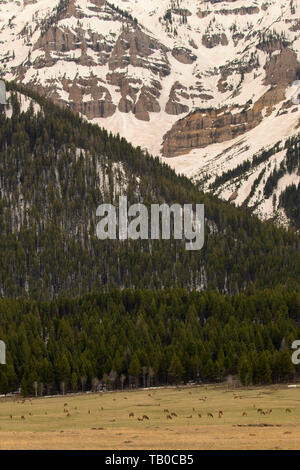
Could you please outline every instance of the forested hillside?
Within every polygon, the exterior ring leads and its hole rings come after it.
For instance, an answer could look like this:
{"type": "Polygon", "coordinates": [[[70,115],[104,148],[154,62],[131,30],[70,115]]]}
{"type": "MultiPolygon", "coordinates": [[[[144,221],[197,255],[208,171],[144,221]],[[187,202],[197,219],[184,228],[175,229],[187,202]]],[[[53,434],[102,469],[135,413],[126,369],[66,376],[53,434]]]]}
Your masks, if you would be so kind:
{"type": "Polygon", "coordinates": [[[100,384],[110,388],[178,383],[184,380],[221,381],[229,374],[239,374],[242,383],[266,384],[294,379],[298,366],[293,366],[291,359],[291,343],[300,337],[300,293],[279,290],[251,291],[233,296],[224,296],[213,291],[200,293],[176,289],[162,291],[126,290],[99,293],[73,299],[63,299],[46,302],[4,299],[0,301],[0,337],[6,341],[8,353],[6,366],[0,367],[0,393],[16,390],[19,385],[24,395],[97,389],[100,384]]]}
{"type": "Polygon", "coordinates": [[[153,289],[173,287],[202,289],[213,288],[225,293],[234,294],[252,284],[258,288],[272,287],[282,284],[297,288],[300,281],[300,266],[299,237],[294,233],[260,221],[245,209],[237,209],[217,199],[203,194],[186,178],[177,176],[173,170],[118,137],[114,137],[95,125],[89,124],[68,110],[63,110],[42,98],[13,84],[8,84],[8,106],[0,116],[0,292],[2,296],[16,297],[28,294],[33,298],[50,299],[60,294],[76,295],[112,287],[145,288],[153,289]],[[142,202],[148,205],[152,202],[204,203],[206,220],[204,248],[196,252],[186,251],[184,242],[171,240],[143,241],[101,241],[96,238],[96,207],[103,202],[117,203],[119,194],[126,193],[130,202],[142,202]]]}

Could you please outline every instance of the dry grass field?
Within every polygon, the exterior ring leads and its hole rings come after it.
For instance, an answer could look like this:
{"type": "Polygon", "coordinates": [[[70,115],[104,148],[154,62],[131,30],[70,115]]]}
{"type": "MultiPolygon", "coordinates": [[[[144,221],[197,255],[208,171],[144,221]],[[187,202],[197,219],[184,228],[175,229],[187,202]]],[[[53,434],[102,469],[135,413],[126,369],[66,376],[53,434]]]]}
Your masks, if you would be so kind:
{"type": "Polygon", "coordinates": [[[276,387],[229,389],[225,385],[215,386],[211,385],[177,389],[171,388],[93,394],[71,395],[62,397],[40,398],[24,401],[20,399],[0,399],[0,449],[91,449],[124,450],[141,449],[152,450],[173,449],[177,450],[192,449],[300,449],[300,388],[276,387]]]}

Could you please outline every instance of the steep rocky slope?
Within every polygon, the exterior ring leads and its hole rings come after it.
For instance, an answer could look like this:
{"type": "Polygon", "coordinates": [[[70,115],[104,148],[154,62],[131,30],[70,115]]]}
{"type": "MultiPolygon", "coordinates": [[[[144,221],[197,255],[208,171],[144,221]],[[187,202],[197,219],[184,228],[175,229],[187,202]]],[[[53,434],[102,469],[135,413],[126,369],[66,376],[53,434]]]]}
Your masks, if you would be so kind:
{"type": "Polygon", "coordinates": [[[261,166],[237,181],[230,179],[224,184],[214,185],[216,177],[234,169],[265,149],[272,148],[277,142],[298,134],[300,119],[295,81],[300,78],[300,4],[294,0],[234,0],[225,2],[213,0],[203,1],[181,0],[54,0],[26,0],[22,1],[2,0],[0,4],[0,65],[3,76],[28,85],[63,106],[67,106],[93,121],[160,156],[178,171],[195,179],[203,189],[211,191],[238,204],[250,204],[261,217],[276,218],[283,223],[290,223],[287,214],[279,205],[280,194],[290,183],[297,184],[300,180],[296,171],[287,178],[283,176],[278,187],[269,197],[261,196],[264,186],[276,165],[280,164],[285,155],[283,151],[264,162],[265,173],[255,193],[250,196],[253,183],[262,171],[261,166]]]}

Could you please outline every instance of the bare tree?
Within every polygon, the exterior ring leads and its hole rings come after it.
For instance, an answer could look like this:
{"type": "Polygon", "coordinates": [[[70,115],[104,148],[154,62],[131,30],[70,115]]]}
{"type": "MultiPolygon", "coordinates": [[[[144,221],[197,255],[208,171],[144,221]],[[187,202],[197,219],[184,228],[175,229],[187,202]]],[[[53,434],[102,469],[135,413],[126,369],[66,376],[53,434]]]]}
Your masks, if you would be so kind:
{"type": "Polygon", "coordinates": [[[120,377],[120,379],[122,391],[124,390],[124,383],[126,380],[126,375],[125,375],[122,373],[120,377]]]}
{"type": "Polygon", "coordinates": [[[147,366],[143,366],[142,368],[143,382],[143,386],[145,389],[146,385],[146,376],[148,368],[147,366]]]}
{"type": "Polygon", "coordinates": [[[149,382],[149,386],[153,386],[153,379],[155,375],[154,369],[151,367],[149,367],[148,370],[149,382]]]}
{"type": "Polygon", "coordinates": [[[61,381],[60,386],[61,391],[64,396],[65,393],[65,381],[61,381]]]}
{"type": "Polygon", "coordinates": [[[81,376],[80,379],[82,390],[82,392],[84,392],[86,381],[87,383],[87,377],[85,376],[81,376]]]}
{"type": "Polygon", "coordinates": [[[36,381],[35,380],[33,384],[35,392],[35,397],[37,397],[38,391],[38,382],[36,381]]]}
{"type": "Polygon", "coordinates": [[[113,370],[111,370],[109,376],[109,381],[111,384],[113,390],[114,386],[114,382],[115,383],[118,376],[117,372],[113,370]]]}
{"type": "Polygon", "coordinates": [[[92,391],[94,392],[99,390],[99,386],[100,382],[98,378],[96,377],[95,376],[92,380],[92,391]]]}
{"type": "Polygon", "coordinates": [[[108,375],[105,373],[104,372],[102,379],[103,382],[105,386],[106,389],[107,387],[107,386],[109,379],[108,375]]]}

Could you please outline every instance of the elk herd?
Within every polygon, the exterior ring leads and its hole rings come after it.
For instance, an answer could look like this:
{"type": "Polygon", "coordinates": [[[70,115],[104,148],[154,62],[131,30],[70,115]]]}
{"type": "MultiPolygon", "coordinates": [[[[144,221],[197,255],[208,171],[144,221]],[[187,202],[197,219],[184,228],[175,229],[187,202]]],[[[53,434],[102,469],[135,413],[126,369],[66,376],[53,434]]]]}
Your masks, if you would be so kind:
{"type": "MultiPolygon", "coordinates": [[[[222,419],[224,416],[224,411],[220,409],[216,411],[206,411],[204,414],[202,410],[198,410],[193,406],[191,415],[186,411],[179,412],[178,410],[175,411],[169,408],[164,408],[162,412],[165,419],[170,421],[179,417],[187,419],[198,418],[206,418],[209,420],[216,418],[222,419]]],[[[255,404],[251,406],[256,413],[263,416],[267,416],[272,414],[273,410],[272,408],[257,408],[255,404]]],[[[138,422],[148,421],[151,419],[146,413],[135,417],[135,412],[131,411],[128,414],[129,418],[136,418],[138,422]]],[[[67,418],[72,418],[71,409],[67,401],[63,405],[63,412],[67,418]]],[[[242,417],[253,416],[250,409],[249,408],[240,411],[242,417]]],[[[39,413],[28,412],[28,416],[39,415],[43,412],[45,416],[48,414],[46,410],[39,410],[39,413]]],[[[24,405],[27,400],[32,406],[32,399],[30,398],[26,400],[24,399],[16,402],[24,405]]],[[[207,396],[194,397],[204,403],[208,400],[207,396]]],[[[287,414],[293,413],[291,408],[280,408],[287,414]]],[[[231,398],[238,399],[244,398],[241,396],[234,393],[231,398]]],[[[79,414],[78,407],[76,406],[72,408],[75,414],[79,414]]],[[[21,421],[25,421],[27,413],[20,416],[21,421]]],[[[148,397],[152,397],[157,392],[148,393],[148,397]]],[[[91,415],[92,413],[91,409],[88,409],[86,414],[91,415]]],[[[9,414],[9,419],[13,421],[13,414],[9,414]]],[[[100,411],[104,410],[103,405],[97,409],[100,411]]],[[[116,397],[112,397],[113,402],[117,401],[116,397]]],[[[129,399],[125,396],[123,396],[124,401],[129,399]]],[[[158,417],[156,413],[152,418],[153,419],[158,417]]],[[[117,420],[115,419],[109,421],[114,422],[117,420]]],[[[159,400],[162,398],[155,398],[155,400],[159,400]]],[[[188,391],[189,395],[191,395],[191,391],[188,391]]],[[[157,407],[162,404],[157,403],[157,407]]],[[[181,391],[181,388],[176,390],[181,391]]],[[[147,406],[153,406],[152,404],[147,406]]],[[[279,409],[276,410],[278,413],[279,409]]]]}

